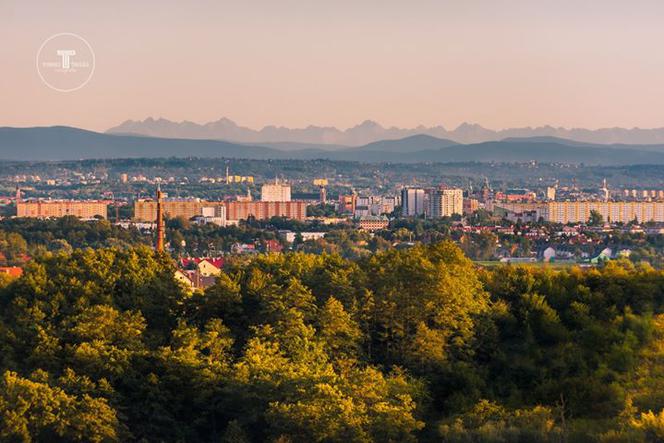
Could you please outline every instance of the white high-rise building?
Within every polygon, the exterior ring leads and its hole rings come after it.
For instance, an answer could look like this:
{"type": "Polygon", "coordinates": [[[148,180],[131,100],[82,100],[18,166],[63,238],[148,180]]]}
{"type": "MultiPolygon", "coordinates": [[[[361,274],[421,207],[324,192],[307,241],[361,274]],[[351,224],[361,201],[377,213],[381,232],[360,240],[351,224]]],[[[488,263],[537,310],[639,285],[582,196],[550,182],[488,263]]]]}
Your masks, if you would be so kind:
{"type": "Polygon", "coordinates": [[[430,217],[435,218],[448,217],[456,214],[463,215],[463,193],[462,189],[454,188],[443,188],[435,191],[430,198],[430,217]]]}
{"type": "Polygon", "coordinates": [[[194,217],[195,223],[202,225],[207,224],[213,224],[224,227],[227,223],[226,216],[226,207],[222,205],[215,205],[217,206],[203,207],[201,209],[201,215],[194,217]]]}
{"type": "Polygon", "coordinates": [[[287,202],[291,201],[291,189],[290,185],[282,184],[275,180],[275,184],[266,184],[262,185],[261,192],[261,201],[280,202],[287,202]]]}
{"type": "Polygon", "coordinates": [[[397,197],[391,196],[357,196],[354,214],[356,218],[367,216],[379,216],[385,214],[389,214],[393,212],[397,201],[397,197]]]}
{"type": "Polygon", "coordinates": [[[402,215],[407,217],[423,215],[425,214],[425,193],[424,189],[418,188],[404,188],[402,191],[402,215]]]}

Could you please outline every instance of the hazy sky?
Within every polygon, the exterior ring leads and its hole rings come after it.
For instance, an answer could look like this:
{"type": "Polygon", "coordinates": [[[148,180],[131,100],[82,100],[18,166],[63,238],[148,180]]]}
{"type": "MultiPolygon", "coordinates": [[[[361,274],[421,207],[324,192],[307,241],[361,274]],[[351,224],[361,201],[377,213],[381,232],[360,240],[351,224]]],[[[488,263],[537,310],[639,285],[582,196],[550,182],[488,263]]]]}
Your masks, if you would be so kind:
{"type": "Polygon", "coordinates": [[[570,127],[664,127],[664,1],[471,0],[445,1],[338,0],[186,1],[58,1],[0,0],[0,126],[71,125],[102,131],[127,119],[142,119],[149,116],[203,122],[225,117],[254,128],[269,124],[299,127],[310,124],[348,127],[367,119],[394,126],[443,125],[451,129],[465,120],[493,128],[549,124],[570,127]],[[96,71],[89,84],[74,93],[57,93],[42,84],[35,69],[35,56],[44,39],[59,32],[75,32],[88,40],[96,53],[96,71]]]}

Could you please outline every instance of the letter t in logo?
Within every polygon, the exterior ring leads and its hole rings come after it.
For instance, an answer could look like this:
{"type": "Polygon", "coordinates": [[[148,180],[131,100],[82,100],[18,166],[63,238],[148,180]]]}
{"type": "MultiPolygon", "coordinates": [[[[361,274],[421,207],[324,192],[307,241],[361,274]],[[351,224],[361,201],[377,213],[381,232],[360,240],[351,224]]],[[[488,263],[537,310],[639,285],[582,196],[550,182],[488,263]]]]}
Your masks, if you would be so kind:
{"type": "Polygon", "coordinates": [[[73,50],[57,50],[57,55],[61,56],[62,62],[62,69],[70,69],[70,57],[75,55],[77,51],[73,50]]]}

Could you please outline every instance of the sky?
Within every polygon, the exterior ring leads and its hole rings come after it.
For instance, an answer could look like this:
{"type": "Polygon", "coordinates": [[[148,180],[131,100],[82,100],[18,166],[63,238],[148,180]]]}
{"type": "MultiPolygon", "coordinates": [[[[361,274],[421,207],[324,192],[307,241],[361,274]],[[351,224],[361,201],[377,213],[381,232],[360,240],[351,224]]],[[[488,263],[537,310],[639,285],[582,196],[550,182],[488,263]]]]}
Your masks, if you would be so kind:
{"type": "Polygon", "coordinates": [[[102,131],[129,119],[141,120],[149,116],[203,123],[225,117],[252,129],[270,125],[297,127],[311,125],[349,127],[370,118],[386,126],[410,127],[442,125],[449,130],[466,121],[494,129],[546,125],[570,127],[664,127],[664,2],[658,0],[604,1],[476,0],[364,0],[124,1],[0,0],[0,126],[36,126],[67,125],[102,131]],[[73,92],[58,92],[47,87],[36,72],[36,53],[47,38],[63,31],[85,37],[95,52],[95,71],[87,85],[73,92]]]}

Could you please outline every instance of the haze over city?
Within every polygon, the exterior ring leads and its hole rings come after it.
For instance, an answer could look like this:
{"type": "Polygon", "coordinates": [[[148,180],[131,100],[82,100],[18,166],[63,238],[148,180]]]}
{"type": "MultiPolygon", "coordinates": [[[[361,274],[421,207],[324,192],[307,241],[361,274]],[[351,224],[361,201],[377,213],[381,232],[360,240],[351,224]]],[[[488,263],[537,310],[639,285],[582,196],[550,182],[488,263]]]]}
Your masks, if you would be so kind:
{"type": "Polygon", "coordinates": [[[146,2],[117,1],[110,3],[75,1],[23,2],[0,1],[0,34],[3,65],[0,92],[4,106],[0,106],[0,123],[4,126],[34,126],[65,125],[103,131],[128,119],[141,120],[149,116],[203,123],[227,116],[241,125],[259,129],[266,125],[304,127],[310,124],[348,128],[370,118],[386,126],[410,127],[443,125],[449,130],[466,121],[494,129],[546,125],[587,128],[664,126],[660,105],[664,100],[664,56],[659,48],[664,36],[661,20],[664,4],[657,1],[466,1],[356,1],[146,2]],[[72,93],[59,93],[44,86],[35,71],[35,54],[45,39],[58,32],[71,32],[86,38],[97,56],[95,74],[86,86],[72,93]]]}

